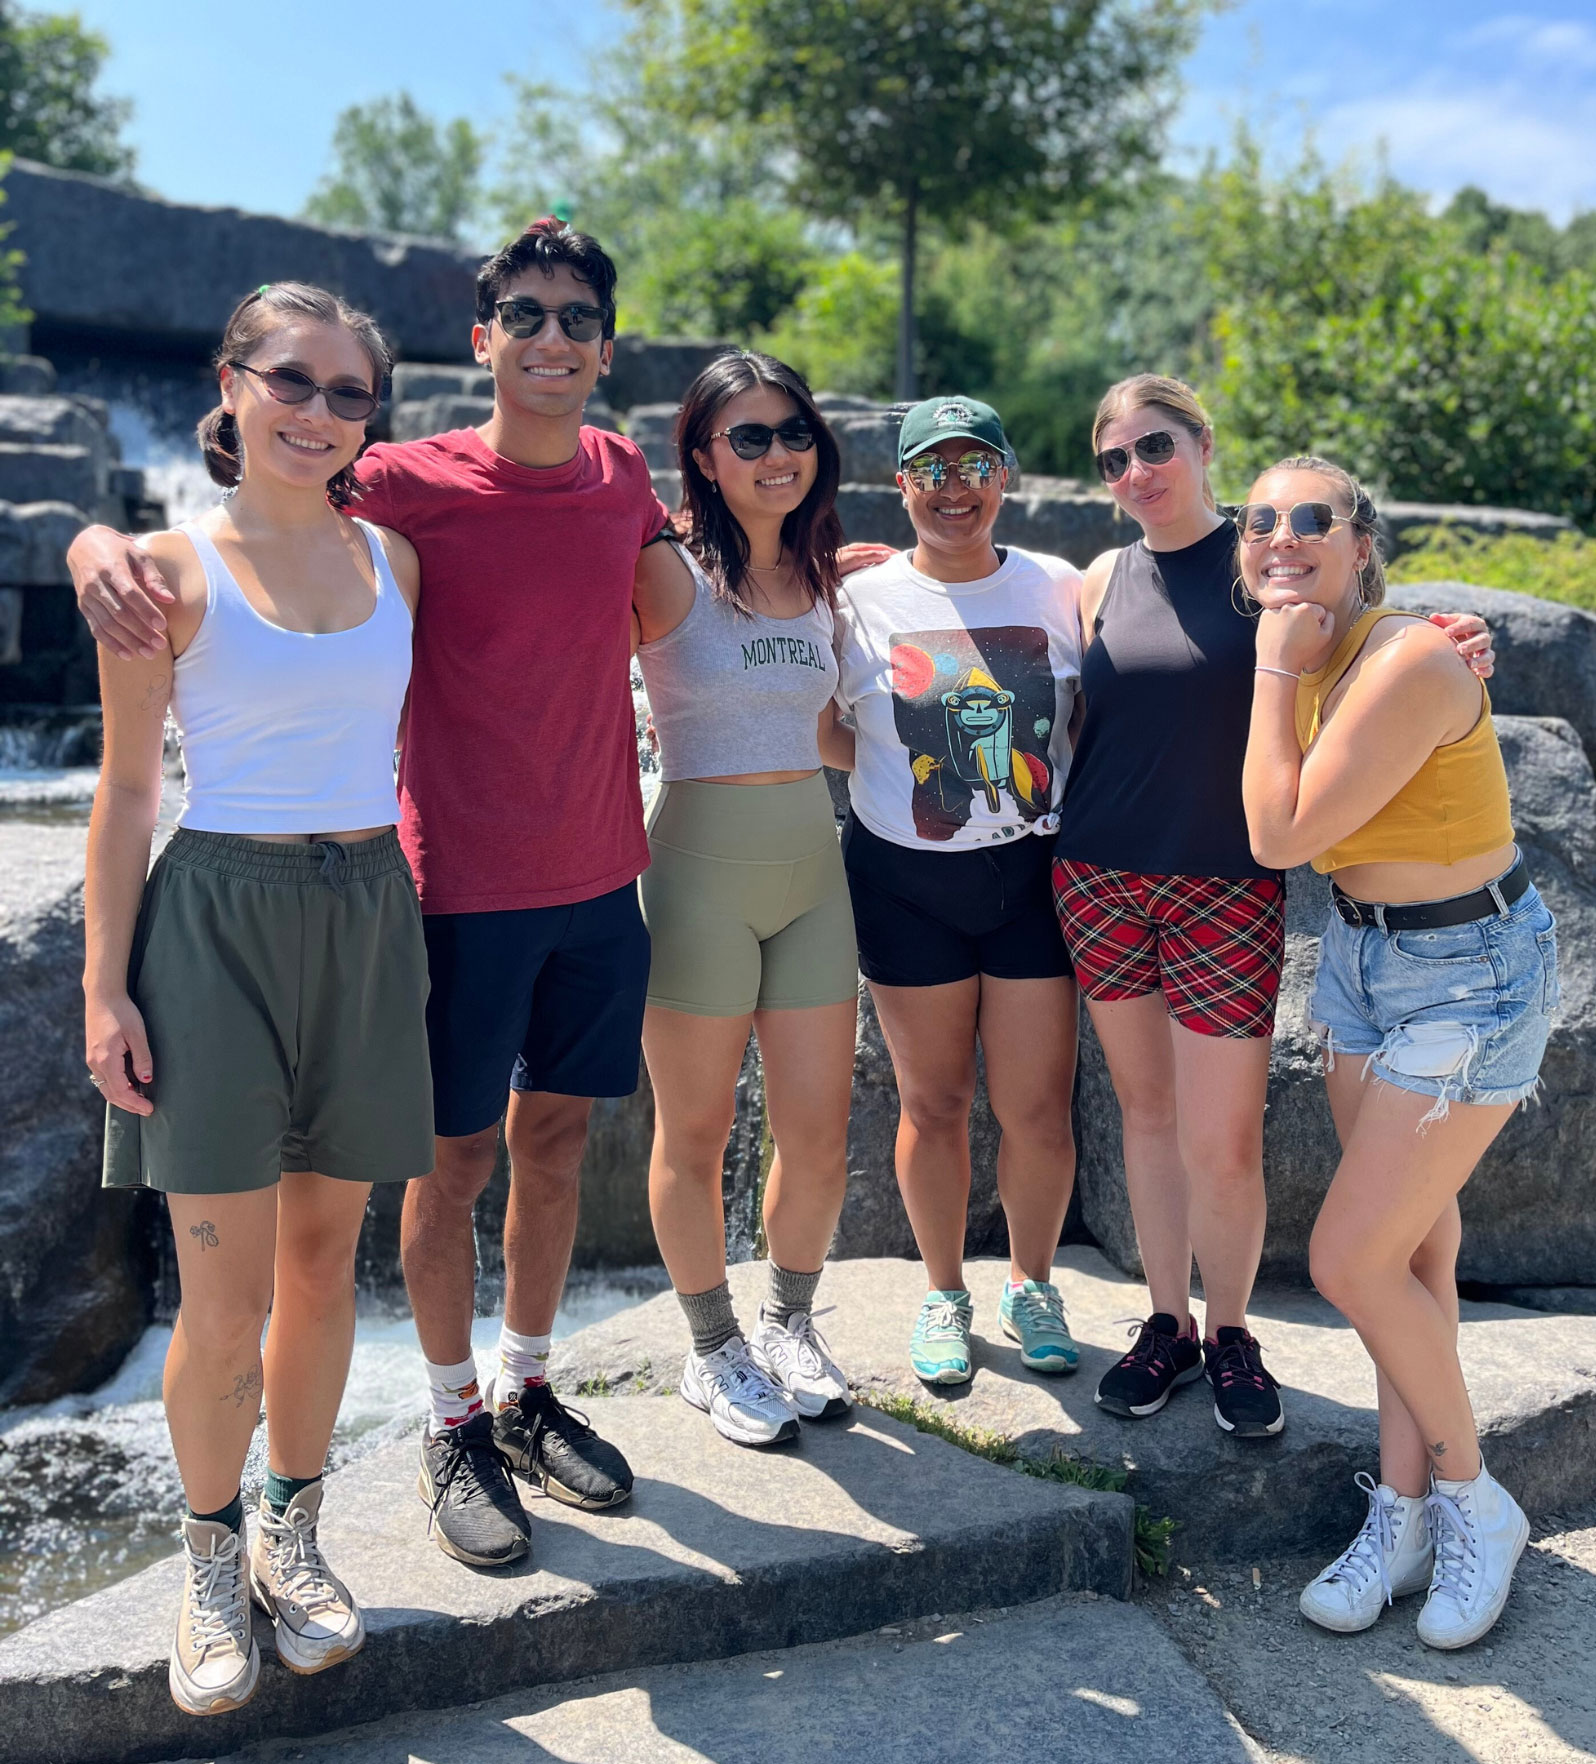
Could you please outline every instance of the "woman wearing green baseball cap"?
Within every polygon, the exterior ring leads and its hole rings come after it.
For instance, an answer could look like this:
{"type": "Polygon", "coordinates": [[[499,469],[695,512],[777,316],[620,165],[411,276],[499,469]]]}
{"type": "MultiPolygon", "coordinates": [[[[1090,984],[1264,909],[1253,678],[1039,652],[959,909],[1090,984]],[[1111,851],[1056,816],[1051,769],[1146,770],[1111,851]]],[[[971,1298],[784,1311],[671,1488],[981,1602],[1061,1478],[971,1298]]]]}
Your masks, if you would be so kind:
{"type": "Polygon", "coordinates": [[[896,1174],[930,1285],[909,1349],[916,1374],[931,1384],[960,1384],[970,1379],[972,1304],[962,1269],[970,1173],[968,1127],[980,1046],[991,1105],[1003,1131],[996,1174],[1010,1235],[1011,1266],[997,1321],[1034,1371],[1073,1372],[1079,1359],[1050,1270],[1075,1176],[1070,1110],[1076,1042],[1076,987],[1050,901],[1049,870],[1080,669],[1079,574],[1063,560],[992,543],[1012,457],[997,411],[969,397],[924,400],[906,413],[900,434],[898,482],[918,540],[912,550],[848,577],[838,594],[839,701],[856,725],[851,811],[842,837],[860,956],[894,1068],[901,1102],[896,1174]]]}

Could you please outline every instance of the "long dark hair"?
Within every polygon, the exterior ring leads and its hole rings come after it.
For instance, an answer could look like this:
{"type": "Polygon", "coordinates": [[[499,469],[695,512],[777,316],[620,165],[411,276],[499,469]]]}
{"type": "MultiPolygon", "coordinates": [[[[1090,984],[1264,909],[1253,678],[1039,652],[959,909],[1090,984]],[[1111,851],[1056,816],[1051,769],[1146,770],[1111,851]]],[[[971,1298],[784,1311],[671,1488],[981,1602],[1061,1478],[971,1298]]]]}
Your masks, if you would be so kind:
{"type": "Polygon", "coordinates": [[[744,614],[752,612],[743,595],[748,576],[749,547],[745,533],[695,459],[695,449],[708,452],[720,412],[732,397],[759,386],[769,386],[788,394],[816,436],[817,476],[801,504],[784,518],[780,538],[811,601],[833,606],[840,576],[836,557],[844,535],[834,506],[841,473],[839,449],[802,375],[786,364],[760,352],[740,351],[717,356],[698,374],[685,393],[675,429],[682,480],[682,506],[676,522],[686,544],[708,576],[714,593],[744,614]]]}
{"type": "MultiPolygon", "coordinates": [[[[374,320],[328,291],[311,285],[290,281],[263,285],[239,303],[228,320],[214,363],[218,369],[236,360],[247,361],[275,328],[298,318],[347,328],[365,352],[372,368],[373,390],[380,396],[392,365],[391,351],[374,320]]],[[[227,489],[236,488],[242,478],[243,462],[235,418],[220,403],[200,420],[196,433],[210,479],[227,489]]],[[[333,475],[326,486],[329,503],[344,510],[359,498],[359,489],[352,463],[333,475]]]]}

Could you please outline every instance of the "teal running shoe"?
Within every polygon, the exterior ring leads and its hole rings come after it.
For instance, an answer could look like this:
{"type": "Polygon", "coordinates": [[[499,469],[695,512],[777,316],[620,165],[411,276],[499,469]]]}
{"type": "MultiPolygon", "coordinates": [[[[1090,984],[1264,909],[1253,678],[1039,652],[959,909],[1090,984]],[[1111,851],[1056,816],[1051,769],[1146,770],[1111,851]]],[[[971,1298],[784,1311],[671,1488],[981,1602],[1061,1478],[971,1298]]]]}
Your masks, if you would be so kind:
{"type": "Polygon", "coordinates": [[[932,1291],[927,1294],[917,1318],[910,1349],[911,1364],[916,1375],[926,1383],[954,1385],[968,1382],[972,1376],[970,1341],[973,1308],[969,1291],[932,1291]]]}
{"type": "Polygon", "coordinates": [[[1054,1284],[1027,1279],[1020,1291],[1012,1291],[1006,1282],[1000,1305],[1000,1324],[1004,1334],[1020,1344],[1022,1365],[1051,1376],[1075,1372],[1079,1363],[1079,1350],[1070,1333],[1060,1293],[1054,1284]]]}

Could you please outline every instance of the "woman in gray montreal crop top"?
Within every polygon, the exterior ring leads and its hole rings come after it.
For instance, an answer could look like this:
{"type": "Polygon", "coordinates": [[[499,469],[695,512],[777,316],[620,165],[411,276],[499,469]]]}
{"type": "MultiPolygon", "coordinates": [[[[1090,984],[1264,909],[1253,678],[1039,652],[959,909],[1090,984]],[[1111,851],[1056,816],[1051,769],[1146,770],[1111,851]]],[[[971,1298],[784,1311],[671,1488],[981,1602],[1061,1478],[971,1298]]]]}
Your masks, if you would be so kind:
{"type": "MultiPolygon", "coordinates": [[[[847,1384],[811,1323],[816,1285],[843,1201],[858,977],[851,908],[823,764],[851,765],[851,734],[836,724],[832,604],[839,573],[838,450],[800,374],[764,355],[719,356],[687,389],[676,432],[684,487],[676,543],[643,550],[634,593],[638,655],[659,741],[663,782],[649,813],[650,865],[638,885],[654,947],[643,1046],[657,1105],[649,1192],[656,1238],[693,1334],[680,1391],[731,1441],[755,1446],[793,1437],[800,1417],[841,1413],[849,1404],[847,1384]],[[769,1296],[745,1332],[726,1290],[721,1169],[749,1027],[759,1039],[776,1150],[763,1205],[771,1268],[769,1296]]],[[[874,561],[878,548],[853,548],[847,563],[874,561]]]]}

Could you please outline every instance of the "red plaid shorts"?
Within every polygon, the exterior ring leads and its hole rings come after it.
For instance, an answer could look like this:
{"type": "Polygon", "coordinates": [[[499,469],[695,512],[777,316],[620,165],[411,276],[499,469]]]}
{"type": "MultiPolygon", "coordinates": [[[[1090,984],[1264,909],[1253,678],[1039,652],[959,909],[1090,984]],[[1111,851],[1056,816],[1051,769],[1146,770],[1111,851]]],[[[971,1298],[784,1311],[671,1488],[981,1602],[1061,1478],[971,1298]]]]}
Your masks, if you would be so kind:
{"type": "Polygon", "coordinates": [[[1271,1035],[1285,951],[1284,888],[1279,880],[1149,875],[1056,858],[1052,870],[1054,900],[1064,939],[1080,985],[1088,998],[1102,1002],[1134,999],[1162,989],[1170,1015],[1185,1028],[1207,1035],[1252,1038],[1271,1035]]]}

